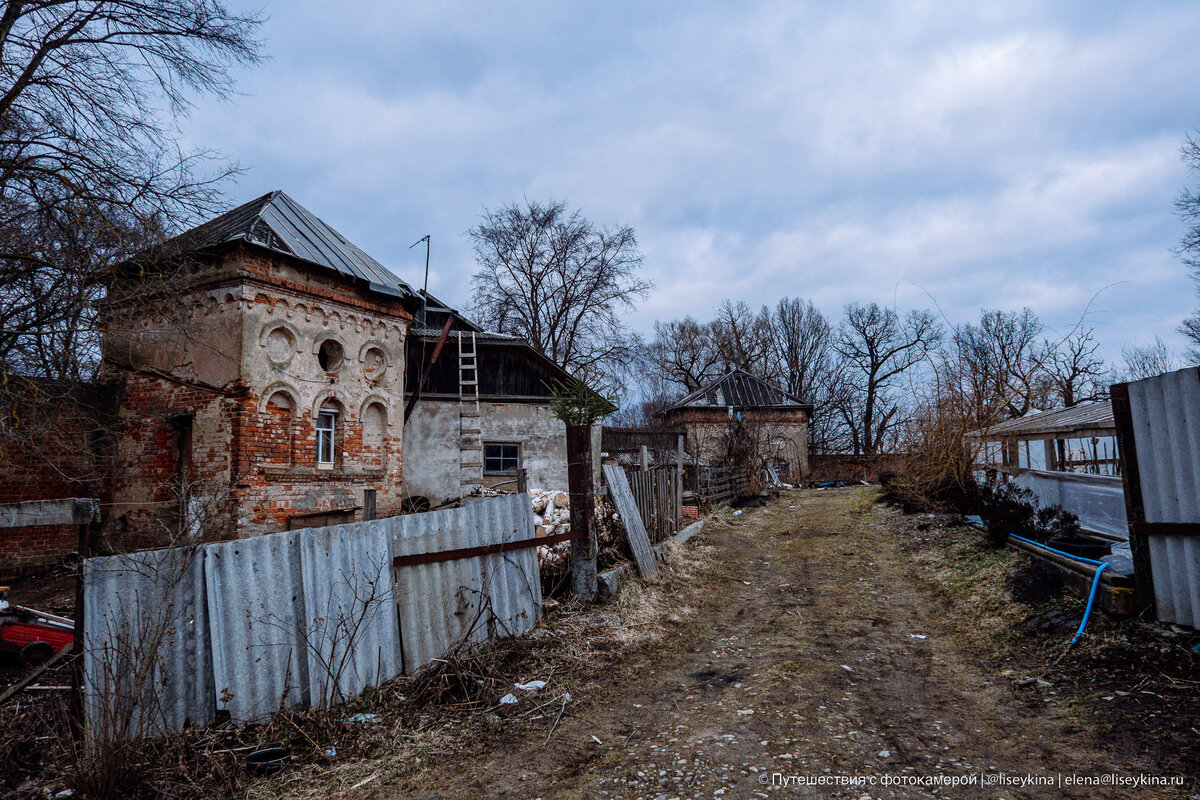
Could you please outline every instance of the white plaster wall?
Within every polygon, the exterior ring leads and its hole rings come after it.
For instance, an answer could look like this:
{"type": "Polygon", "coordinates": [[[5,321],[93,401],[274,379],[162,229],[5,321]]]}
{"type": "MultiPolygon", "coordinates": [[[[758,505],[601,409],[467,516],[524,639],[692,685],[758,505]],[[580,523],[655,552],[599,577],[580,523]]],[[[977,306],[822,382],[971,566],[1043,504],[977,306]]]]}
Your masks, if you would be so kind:
{"type": "Polygon", "coordinates": [[[426,497],[434,505],[459,496],[460,434],[459,403],[455,401],[423,400],[417,403],[412,414],[403,427],[404,479],[404,497],[426,497]]]}
{"type": "Polygon", "coordinates": [[[551,489],[567,490],[567,464],[565,424],[554,415],[548,405],[480,403],[483,442],[520,442],[522,465],[526,471],[528,489],[532,492],[551,489]]]}
{"type": "MultiPolygon", "coordinates": [[[[460,496],[460,425],[458,400],[425,400],[419,402],[404,427],[404,496],[424,496],[434,505],[460,496]]],[[[526,469],[528,490],[567,489],[566,427],[551,411],[548,405],[480,402],[480,425],[483,442],[518,442],[521,446],[522,466],[526,469]]]]}

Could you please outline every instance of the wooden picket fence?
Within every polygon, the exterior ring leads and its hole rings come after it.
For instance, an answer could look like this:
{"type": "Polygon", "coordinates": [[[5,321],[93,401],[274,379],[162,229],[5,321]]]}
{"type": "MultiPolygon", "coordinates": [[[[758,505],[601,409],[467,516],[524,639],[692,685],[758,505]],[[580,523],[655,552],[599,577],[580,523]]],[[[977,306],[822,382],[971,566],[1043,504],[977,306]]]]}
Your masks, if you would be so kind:
{"type": "Polygon", "coordinates": [[[748,479],[744,471],[726,470],[719,468],[702,469],[697,478],[696,495],[700,504],[705,507],[709,507],[733,501],[744,493],[748,484],[748,479]]]}
{"type": "Polygon", "coordinates": [[[652,542],[657,543],[679,532],[682,515],[681,500],[677,485],[678,479],[678,469],[674,466],[658,466],[645,471],[637,470],[629,472],[627,476],[641,517],[652,542]]]}

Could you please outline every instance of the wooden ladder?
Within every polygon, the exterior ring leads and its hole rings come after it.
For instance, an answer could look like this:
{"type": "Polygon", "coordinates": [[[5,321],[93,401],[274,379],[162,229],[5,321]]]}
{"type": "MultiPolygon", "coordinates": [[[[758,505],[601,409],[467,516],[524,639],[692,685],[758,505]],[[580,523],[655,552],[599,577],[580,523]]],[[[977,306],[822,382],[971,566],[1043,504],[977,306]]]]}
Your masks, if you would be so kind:
{"type": "Polygon", "coordinates": [[[477,346],[475,332],[457,331],[460,408],[460,495],[464,497],[476,493],[483,483],[483,450],[479,396],[477,346]]]}

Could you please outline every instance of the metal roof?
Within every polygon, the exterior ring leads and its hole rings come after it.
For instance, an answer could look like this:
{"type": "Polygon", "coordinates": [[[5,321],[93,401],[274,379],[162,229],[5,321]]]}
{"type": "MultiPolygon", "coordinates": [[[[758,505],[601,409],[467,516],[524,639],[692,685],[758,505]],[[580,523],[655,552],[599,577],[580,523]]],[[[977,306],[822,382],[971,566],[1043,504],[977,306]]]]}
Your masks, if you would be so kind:
{"type": "Polygon", "coordinates": [[[235,208],[176,237],[173,242],[192,251],[230,242],[243,241],[317,265],[367,282],[373,291],[404,298],[417,296],[413,289],[354,244],[282,191],[276,190],[235,208]]]}
{"type": "Polygon", "coordinates": [[[977,431],[974,435],[989,439],[1036,437],[1087,431],[1092,432],[1107,431],[1111,433],[1115,428],[1111,401],[1104,401],[1063,409],[1032,414],[1002,422],[985,430],[977,431]]]}
{"type": "Polygon", "coordinates": [[[771,407],[812,409],[811,405],[760,378],[740,370],[734,370],[703,386],[666,408],[664,412],[686,407],[695,408],[723,408],[731,406],[738,408],[767,408],[771,407]]]}
{"type": "MultiPolygon", "coordinates": [[[[527,344],[526,340],[518,336],[492,331],[476,331],[468,330],[462,331],[453,329],[449,332],[452,339],[459,332],[466,334],[474,333],[476,340],[501,341],[523,343],[527,344]]],[[[442,328],[422,327],[414,326],[410,331],[410,336],[429,339],[435,341],[439,339],[442,332],[442,328]]]]}

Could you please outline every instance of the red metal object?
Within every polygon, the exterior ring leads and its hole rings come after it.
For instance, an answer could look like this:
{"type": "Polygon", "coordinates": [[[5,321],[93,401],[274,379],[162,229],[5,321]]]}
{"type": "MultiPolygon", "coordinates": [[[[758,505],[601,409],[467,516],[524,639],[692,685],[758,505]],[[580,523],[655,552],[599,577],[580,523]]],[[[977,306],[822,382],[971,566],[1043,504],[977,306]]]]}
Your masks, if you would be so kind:
{"type": "Polygon", "coordinates": [[[7,650],[18,651],[30,644],[37,642],[48,643],[56,653],[74,640],[74,630],[48,625],[3,618],[0,622],[0,647],[7,650]]]}

